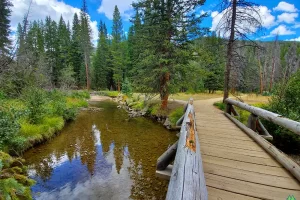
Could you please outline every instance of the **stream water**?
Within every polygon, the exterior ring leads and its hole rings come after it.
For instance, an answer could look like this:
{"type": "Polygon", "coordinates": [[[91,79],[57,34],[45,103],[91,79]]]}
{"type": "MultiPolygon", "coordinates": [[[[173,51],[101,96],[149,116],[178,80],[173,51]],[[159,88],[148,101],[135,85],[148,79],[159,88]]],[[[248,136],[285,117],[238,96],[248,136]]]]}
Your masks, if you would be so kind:
{"type": "Polygon", "coordinates": [[[27,165],[29,165],[29,174],[36,182],[32,189],[34,199],[55,200],[61,199],[65,200],[70,199],[90,200],[97,199],[105,200],[122,199],[165,199],[168,182],[155,177],[156,160],[167,148],[175,142],[177,138],[174,133],[168,131],[159,124],[145,118],[128,119],[127,113],[123,110],[117,109],[116,104],[110,101],[105,101],[92,104],[102,109],[98,112],[82,111],[74,122],[67,124],[60,134],[51,140],[28,151],[24,155],[27,165]]]}

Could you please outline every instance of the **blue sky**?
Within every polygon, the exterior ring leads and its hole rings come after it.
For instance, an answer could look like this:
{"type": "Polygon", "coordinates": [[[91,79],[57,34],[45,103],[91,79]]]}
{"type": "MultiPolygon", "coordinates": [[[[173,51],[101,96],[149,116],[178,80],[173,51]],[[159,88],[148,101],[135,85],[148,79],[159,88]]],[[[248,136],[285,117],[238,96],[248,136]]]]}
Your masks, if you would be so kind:
{"type": "MultiPolygon", "coordinates": [[[[293,40],[300,41],[300,17],[299,13],[300,9],[300,0],[288,0],[284,1],[274,0],[251,0],[259,5],[260,13],[262,18],[264,29],[259,36],[255,36],[257,40],[273,40],[278,33],[280,40],[293,40]]],[[[126,32],[131,24],[129,21],[130,17],[134,15],[134,12],[131,6],[132,0],[87,0],[90,17],[91,21],[90,22],[92,29],[94,42],[97,38],[97,27],[100,20],[104,21],[110,32],[112,25],[112,15],[114,6],[118,5],[123,21],[124,32],[126,32]]],[[[57,21],[62,14],[65,20],[71,22],[75,12],[80,12],[81,0],[33,0],[30,12],[29,19],[30,20],[44,19],[48,14],[57,21]]],[[[218,23],[223,14],[219,12],[218,4],[220,0],[207,0],[204,6],[197,10],[198,13],[207,12],[209,16],[203,21],[202,26],[208,27],[215,30],[218,23]]],[[[12,31],[16,30],[17,23],[21,21],[28,8],[30,0],[11,0],[14,5],[12,9],[11,23],[12,31]]]]}

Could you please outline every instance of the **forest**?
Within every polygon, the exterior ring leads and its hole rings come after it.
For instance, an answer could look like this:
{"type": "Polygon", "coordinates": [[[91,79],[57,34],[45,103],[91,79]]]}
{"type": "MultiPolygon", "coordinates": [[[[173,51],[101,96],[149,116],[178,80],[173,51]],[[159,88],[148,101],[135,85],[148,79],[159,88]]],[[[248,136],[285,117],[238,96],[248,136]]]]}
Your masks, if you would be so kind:
{"type": "MultiPolygon", "coordinates": [[[[300,121],[300,43],[295,41],[280,41],[277,36],[271,41],[255,41],[247,39],[244,32],[237,32],[233,39],[224,37],[217,31],[213,31],[201,25],[202,20],[207,16],[207,12],[199,16],[190,11],[204,4],[206,0],[194,1],[174,1],[144,0],[132,4],[136,14],[131,18],[132,24],[128,31],[124,31],[122,17],[116,5],[113,14],[113,26],[108,28],[104,22],[99,22],[97,43],[93,43],[86,0],[82,1],[81,13],[74,13],[72,22],[66,20],[61,16],[58,22],[49,16],[44,19],[30,21],[30,5],[24,20],[18,24],[15,41],[11,40],[10,18],[12,5],[9,0],[1,0],[0,5],[0,148],[0,170],[6,170],[7,177],[0,179],[0,190],[6,191],[6,194],[12,194],[7,185],[18,188],[20,193],[29,198],[30,194],[29,189],[33,183],[27,178],[22,170],[9,170],[16,162],[6,154],[18,155],[34,145],[50,138],[57,132],[63,128],[65,123],[75,119],[80,107],[86,107],[90,91],[116,91],[130,97],[133,93],[152,94],[160,97],[160,110],[167,109],[169,96],[173,94],[182,93],[192,94],[203,93],[212,94],[223,90],[233,96],[250,93],[271,97],[269,103],[264,108],[282,115],[296,121],[300,121]],[[19,174],[18,181],[10,177],[15,177],[19,174]],[[232,50],[229,55],[229,46],[232,50]]],[[[300,139],[288,131],[270,124],[266,124],[270,132],[274,132],[274,142],[287,152],[300,153],[300,139]]]]}

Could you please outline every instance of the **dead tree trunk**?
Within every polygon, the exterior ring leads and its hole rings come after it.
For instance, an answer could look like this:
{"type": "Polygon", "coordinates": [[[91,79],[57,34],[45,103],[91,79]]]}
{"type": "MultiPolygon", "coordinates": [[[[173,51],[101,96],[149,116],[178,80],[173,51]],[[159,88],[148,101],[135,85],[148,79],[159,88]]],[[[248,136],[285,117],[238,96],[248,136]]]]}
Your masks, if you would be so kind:
{"type": "Polygon", "coordinates": [[[236,14],[237,0],[232,0],[232,13],[231,22],[230,33],[230,37],[228,42],[227,51],[227,60],[225,72],[224,83],[224,94],[223,101],[229,97],[229,89],[230,73],[232,64],[233,56],[233,52],[235,33],[236,14]]]}

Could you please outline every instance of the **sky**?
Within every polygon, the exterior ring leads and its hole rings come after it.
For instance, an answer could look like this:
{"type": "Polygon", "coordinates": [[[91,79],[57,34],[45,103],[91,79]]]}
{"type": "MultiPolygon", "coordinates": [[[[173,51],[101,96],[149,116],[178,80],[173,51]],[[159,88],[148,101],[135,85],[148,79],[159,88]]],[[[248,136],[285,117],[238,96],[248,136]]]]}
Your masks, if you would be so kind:
{"type": "MultiPolygon", "coordinates": [[[[300,0],[288,0],[284,1],[274,0],[250,0],[253,2],[258,4],[262,21],[263,29],[259,35],[253,36],[257,40],[269,41],[274,39],[277,34],[280,41],[283,40],[300,41],[300,17],[299,13],[300,9],[300,0]]],[[[95,45],[97,39],[98,31],[97,31],[100,20],[106,23],[109,33],[112,26],[112,18],[114,7],[116,4],[120,11],[123,21],[124,32],[127,32],[131,24],[129,20],[134,15],[134,11],[131,5],[133,0],[87,0],[89,14],[90,16],[90,24],[93,32],[92,36],[95,45]]],[[[52,19],[58,21],[61,14],[65,20],[72,23],[73,15],[80,12],[82,1],[80,0],[32,0],[32,2],[28,21],[45,19],[45,17],[50,15],[52,19]]],[[[210,28],[213,32],[216,29],[222,16],[222,11],[220,14],[219,4],[220,0],[206,0],[205,4],[200,8],[195,11],[198,14],[208,13],[208,17],[203,20],[201,26],[210,28]]],[[[13,7],[12,6],[11,25],[12,33],[16,32],[17,25],[23,18],[28,9],[31,0],[11,0],[13,7]]],[[[11,37],[15,37],[13,33],[11,37]]]]}

